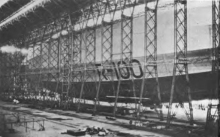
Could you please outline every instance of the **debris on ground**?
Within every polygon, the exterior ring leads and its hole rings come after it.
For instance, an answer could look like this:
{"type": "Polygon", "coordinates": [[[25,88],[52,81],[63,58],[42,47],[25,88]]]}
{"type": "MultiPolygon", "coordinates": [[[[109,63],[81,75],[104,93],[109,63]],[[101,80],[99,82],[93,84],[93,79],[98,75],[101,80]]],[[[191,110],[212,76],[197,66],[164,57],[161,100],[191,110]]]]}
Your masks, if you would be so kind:
{"type": "Polygon", "coordinates": [[[116,118],[114,117],[106,116],[106,119],[111,120],[116,120],[116,118]]]}
{"type": "Polygon", "coordinates": [[[38,131],[45,131],[45,127],[41,124],[39,124],[40,127],[38,131]]]}
{"type": "Polygon", "coordinates": [[[98,127],[94,126],[95,127],[90,127],[84,128],[77,130],[70,130],[62,131],[61,134],[67,134],[77,136],[88,135],[92,135],[105,136],[111,133],[110,132],[110,131],[102,127],[98,127]]]}

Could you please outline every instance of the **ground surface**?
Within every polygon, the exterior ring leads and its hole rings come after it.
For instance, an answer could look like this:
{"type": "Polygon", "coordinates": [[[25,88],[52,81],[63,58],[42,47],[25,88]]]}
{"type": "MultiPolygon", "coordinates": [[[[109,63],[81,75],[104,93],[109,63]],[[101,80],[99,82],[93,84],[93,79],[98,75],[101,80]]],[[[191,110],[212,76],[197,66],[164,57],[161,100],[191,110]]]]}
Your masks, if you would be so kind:
{"type": "MultiPolygon", "coordinates": [[[[103,116],[92,116],[91,114],[81,113],[76,113],[73,111],[67,111],[46,109],[42,110],[28,108],[23,105],[14,105],[10,103],[0,102],[0,113],[5,114],[7,121],[7,130],[5,130],[7,137],[72,137],[69,135],[60,133],[67,130],[67,129],[71,129],[75,130],[82,129],[88,127],[102,127],[109,130],[110,132],[107,137],[123,137],[121,136],[128,137],[167,137],[172,136],[185,137],[189,136],[186,128],[177,127],[173,127],[169,129],[163,128],[166,126],[160,125],[156,127],[159,129],[152,129],[148,127],[135,127],[129,125],[129,120],[122,119],[118,119],[115,121],[108,120],[103,116]],[[46,131],[37,131],[40,129],[40,125],[44,125],[46,131]],[[20,123],[9,124],[13,122],[16,122],[18,115],[20,119],[20,123]],[[15,133],[8,133],[9,128],[15,129],[15,133]],[[22,121],[30,121],[27,124],[27,129],[22,121]],[[39,120],[39,122],[34,122],[34,125],[32,120],[36,121],[39,120]]],[[[91,137],[95,137],[99,135],[94,135],[91,137]]],[[[91,135],[85,135],[89,137],[91,135]]]]}

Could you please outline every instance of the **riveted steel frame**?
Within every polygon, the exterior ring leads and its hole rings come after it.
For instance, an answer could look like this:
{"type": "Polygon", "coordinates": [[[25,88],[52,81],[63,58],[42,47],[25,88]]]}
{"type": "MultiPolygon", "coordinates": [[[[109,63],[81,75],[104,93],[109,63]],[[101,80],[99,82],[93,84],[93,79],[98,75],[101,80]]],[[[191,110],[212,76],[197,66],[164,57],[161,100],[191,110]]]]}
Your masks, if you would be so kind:
{"type": "MultiPolygon", "coordinates": [[[[81,111],[80,110],[80,106],[82,97],[84,94],[84,90],[87,90],[88,93],[91,89],[88,84],[88,82],[86,86],[85,83],[87,81],[93,81],[95,84],[95,89],[97,92],[97,76],[98,72],[96,66],[96,28],[100,17],[103,13],[103,5],[101,1],[97,0],[97,1],[86,8],[83,10],[87,11],[82,17],[87,21],[84,21],[86,27],[84,31],[85,37],[83,40],[85,46],[85,50],[84,69],[82,79],[83,80],[82,83],[78,104],[77,112],[81,111]],[[90,27],[88,25],[88,21],[92,19],[93,25],[94,26],[90,27]]],[[[82,25],[81,29],[83,27],[82,25]]]]}
{"type": "Polygon", "coordinates": [[[52,38],[54,34],[59,34],[57,33],[60,29],[61,31],[61,25],[60,20],[53,20],[55,21],[49,24],[48,24],[46,33],[45,37],[48,50],[48,59],[47,57],[48,62],[47,65],[48,63],[47,71],[45,72],[47,76],[47,83],[46,87],[51,91],[51,95],[53,96],[53,101],[57,101],[61,98],[55,96],[55,93],[58,93],[60,86],[59,87],[60,79],[60,39],[56,38],[54,39],[52,38]]]}
{"type": "Polygon", "coordinates": [[[71,70],[71,63],[70,65],[72,49],[71,38],[71,34],[69,34],[69,32],[68,27],[70,23],[69,20],[69,16],[66,16],[61,20],[62,30],[65,30],[67,34],[62,36],[62,32],[61,31],[60,44],[60,60],[61,78],[62,86],[61,101],[68,101],[69,97],[70,82],[71,70]]]}
{"type": "Polygon", "coordinates": [[[138,111],[140,113],[141,104],[145,87],[145,80],[148,78],[154,78],[155,80],[155,85],[157,92],[157,96],[158,100],[156,101],[158,106],[159,106],[160,111],[159,112],[159,116],[160,120],[164,120],[163,119],[161,100],[161,96],[159,82],[158,78],[157,59],[157,9],[158,1],[159,0],[155,1],[155,9],[152,9],[148,8],[148,4],[150,3],[145,1],[145,37],[144,56],[144,64],[143,69],[144,67],[144,73],[142,81],[140,95],[138,111]]]}
{"type": "Polygon", "coordinates": [[[90,28],[86,30],[84,34],[85,34],[84,44],[85,48],[85,55],[84,64],[83,79],[81,88],[80,92],[80,96],[79,99],[77,112],[81,111],[80,110],[80,108],[81,100],[84,94],[85,90],[88,92],[90,90],[86,84],[85,86],[85,82],[88,81],[92,81],[96,82],[96,75],[95,77],[94,72],[96,72],[95,68],[96,54],[96,32],[95,28],[90,28]]]}
{"type": "MultiPolygon", "coordinates": [[[[212,77],[211,95],[210,98],[212,99],[216,97],[217,94],[217,96],[218,101],[220,98],[219,89],[220,85],[219,81],[219,72],[220,68],[219,67],[220,61],[219,56],[220,58],[220,27],[220,1],[218,0],[213,0],[212,3],[212,69],[211,73],[212,77]]],[[[215,105],[213,105],[211,99],[209,103],[209,109],[208,107],[206,121],[207,126],[209,126],[209,122],[211,122],[213,117],[212,113],[211,112],[213,107],[215,107],[215,105]]],[[[217,108],[219,113],[219,105],[217,108]]]]}
{"type": "Polygon", "coordinates": [[[31,91],[34,91],[35,98],[36,100],[36,95],[40,95],[43,96],[43,100],[45,100],[46,91],[48,88],[51,92],[51,87],[52,87],[48,81],[56,81],[59,79],[57,78],[58,60],[59,56],[58,55],[59,48],[58,41],[56,40],[51,40],[51,38],[57,28],[56,22],[52,22],[32,32],[31,33],[25,42],[26,42],[27,45],[32,45],[32,55],[31,59],[28,59],[26,63],[27,67],[26,74],[28,80],[27,81],[31,91]]]}
{"type": "MultiPolygon", "coordinates": [[[[186,115],[191,125],[193,124],[193,110],[191,100],[191,94],[189,77],[188,72],[187,50],[187,0],[175,0],[174,3],[174,58],[173,77],[169,104],[167,120],[168,127],[170,124],[171,118],[171,114],[173,98],[175,89],[179,88],[181,90],[182,94],[187,91],[188,97],[189,109],[189,113],[185,110],[186,115]],[[175,76],[178,75],[178,77],[175,76]],[[180,80],[181,77],[181,82],[180,80]]],[[[182,102],[179,97],[179,99],[178,99],[181,105],[183,106],[182,102]]],[[[180,93],[179,91],[178,96],[180,93]]]]}
{"type": "Polygon", "coordinates": [[[73,32],[72,35],[73,39],[73,43],[72,58],[73,62],[72,63],[72,68],[71,75],[72,73],[71,80],[73,83],[73,97],[75,98],[74,103],[78,102],[79,101],[75,99],[78,98],[76,94],[78,93],[76,92],[80,90],[79,86],[79,83],[83,82],[82,81],[82,70],[80,69],[83,69],[82,58],[82,51],[81,49],[82,45],[82,41],[81,36],[82,38],[82,32],[73,32]]]}
{"type": "MultiPolygon", "coordinates": [[[[79,50],[83,50],[83,45],[86,46],[87,44],[86,37],[85,39],[86,32],[87,31],[83,29],[86,29],[90,15],[89,11],[91,10],[89,9],[84,8],[84,10],[83,8],[81,12],[82,14],[82,15],[79,20],[79,29],[80,29],[78,33],[79,33],[80,37],[80,39],[81,49],[79,50]]],[[[79,73],[81,74],[80,77],[81,84],[79,97],[77,101],[76,102],[78,103],[77,108],[77,112],[81,111],[80,110],[81,100],[83,95],[85,82],[86,68],[86,54],[85,57],[83,61],[83,66],[81,65],[77,67],[80,67],[75,69],[80,69],[81,72],[79,73]]]]}
{"type": "Polygon", "coordinates": [[[69,80],[70,76],[69,78],[70,72],[70,56],[71,52],[70,37],[68,36],[63,36],[65,37],[61,38],[60,44],[61,48],[61,71],[62,81],[61,79],[62,85],[62,91],[61,100],[64,101],[68,99],[69,85],[69,80]]]}
{"type": "MultiPolygon", "coordinates": [[[[122,73],[124,68],[126,67],[132,67],[131,61],[133,58],[133,15],[134,9],[137,3],[136,4],[136,0],[134,1],[125,0],[123,1],[118,1],[118,5],[117,8],[121,8],[121,45],[120,62],[119,69],[122,73]],[[128,7],[130,7],[132,10],[129,16],[125,15],[124,14],[124,10],[128,7]],[[122,65],[124,64],[122,63],[129,64],[129,66],[122,65]]],[[[121,74],[119,74],[119,77],[117,87],[116,96],[114,104],[113,116],[115,117],[116,115],[117,110],[118,98],[120,90],[122,80],[121,78],[121,74]]],[[[131,81],[131,89],[134,94],[136,97],[135,90],[134,80],[132,76],[130,77],[131,81]]]]}
{"type": "Polygon", "coordinates": [[[213,24],[212,29],[213,37],[212,41],[213,39],[212,46],[213,46],[212,49],[212,72],[217,74],[214,74],[214,78],[213,76],[215,82],[213,82],[214,84],[215,85],[211,87],[214,87],[214,92],[219,91],[219,87],[218,83],[219,85],[218,79],[219,81],[219,67],[220,59],[219,61],[220,54],[219,56],[220,52],[219,53],[220,49],[220,1],[218,0],[213,0],[212,3],[212,26],[213,24]]]}
{"type": "Polygon", "coordinates": [[[42,89],[41,84],[41,76],[40,72],[41,68],[41,51],[42,53],[41,46],[41,39],[44,32],[45,31],[41,29],[37,29],[33,31],[30,36],[29,39],[32,45],[32,55],[33,55],[31,60],[29,60],[30,69],[30,73],[28,77],[29,81],[30,79],[29,84],[31,89],[30,91],[31,97],[34,97],[34,99],[37,99],[37,95],[39,95],[39,92],[40,94],[42,89]]]}
{"type": "Polygon", "coordinates": [[[103,8],[101,9],[103,12],[102,16],[101,33],[101,62],[100,66],[97,66],[99,70],[98,75],[99,76],[98,78],[99,80],[96,94],[96,98],[94,100],[95,104],[94,105],[94,110],[93,114],[96,115],[97,109],[97,105],[99,105],[99,95],[102,89],[102,81],[106,80],[106,79],[112,82],[112,88],[111,90],[115,91],[114,87],[113,76],[114,69],[112,65],[113,51],[113,26],[114,22],[113,22],[116,9],[117,5],[111,1],[109,0],[107,0],[106,3],[103,4],[103,8]],[[106,14],[109,14],[110,16],[110,20],[109,22],[105,21],[106,14]],[[102,77],[102,73],[106,73],[106,70],[108,74],[107,78],[102,77]],[[108,69],[109,70],[111,71],[109,73],[108,69]]]}
{"type": "Polygon", "coordinates": [[[44,70],[46,66],[44,65],[46,61],[47,64],[47,61],[45,57],[47,56],[47,51],[45,54],[45,47],[46,49],[44,42],[44,38],[46,31],[47,28],[46,27],[42,27],[44,28],[40,31],[42,31],[40,35],[39,46],[40,44],[40,53],[39,58],[40,56],[39,60],[40,60],[39,64],[40,66],[38,67],[39,71],[39,75],[40,75],[38,79],[38,88],[40,92],[41,97],[43,94],[43,100],[45,100],[45,95],[46,93],[45,88],[43,84],[43,80],[45,80],[45,73],[43,73],[43,69],[44,70]]]}

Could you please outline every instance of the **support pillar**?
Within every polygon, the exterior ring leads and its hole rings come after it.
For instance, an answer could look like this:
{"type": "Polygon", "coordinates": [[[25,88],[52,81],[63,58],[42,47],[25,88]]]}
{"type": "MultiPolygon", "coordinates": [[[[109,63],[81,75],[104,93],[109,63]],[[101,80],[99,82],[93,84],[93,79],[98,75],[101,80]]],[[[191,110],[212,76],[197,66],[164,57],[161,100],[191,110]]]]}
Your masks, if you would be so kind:
{"type": "MultiPolygon", "coordinates": [[[[175,89],[179,88],[181,91],[181,93],[187,93],[189,106],[189,112],[190,113],[186,112],[190,125],[193,125],[193,110],[191,100],[191,93],[189,77],[188,72],[188,68],[187,49],[187,0],[175,0],[174,3],[174,60],[173,77],[171,91],[169,104],[167,120],[168,127],[170,124],[171,120],[172,104],[173,102],[175,89]]],[[[183,102],[182,100],[178,100],[181,104],[181,106],[183,102]]]]}

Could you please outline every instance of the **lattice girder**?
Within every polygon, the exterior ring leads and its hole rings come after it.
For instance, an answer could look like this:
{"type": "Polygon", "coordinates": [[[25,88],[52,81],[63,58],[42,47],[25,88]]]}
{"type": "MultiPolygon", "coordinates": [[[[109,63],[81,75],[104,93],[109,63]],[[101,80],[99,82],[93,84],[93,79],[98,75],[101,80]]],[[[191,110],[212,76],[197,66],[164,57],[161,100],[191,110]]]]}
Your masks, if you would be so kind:
{"type": "MultiPolygon", "coordinates": [[[[152,9],[148,8],[148,6],[149,2],[145,2],[145,37],[144,56],[144,73],[141,86],[140,96],[139,103],[138,112],[140,112],[143,94],[144,94],[145,86],[145,80],[149,78],[154,78],[155,80],[154,86],[156,90],[157,96],[156,100],[155,101],[158,106],[158,107],[160,110],[158,115],[159,115],[160,120],[163,120],[163,117],[161,109],[162,105],[161,104],[161,96],[159,82],[158,78],[157,59],[157,11],[158,1],[159,0],[155,1],[155,5],[154,9],[152,9]]],[[[157,108],[155,108],[156,110],[157,112],[157,108]]]]}
{"type": "MultiPolygon", "coordinates": [[[[190,123],[191,124],[193,124],[193,110],[191,100],[191,96],[190,83],[188,73],[188,68],[187,49],[187,1],[185,0],[175,0],[174,3],[174,43],[174,51],[175,55],[174,59],[173,78],[171,90],[170,98],[167,121],[169,127],[170,122],[170,118],[174,93],[175,89],[177,94],[178,94],[178,90],[188,95],[189,111],[190,112],[185,111],[186,115],[187,116],[190,123]],[[178,77],[175,76],[177,75],[178,77]]],[[[182,106],[182,100],[179,100],[179,102],[182,106]]]]}
{"type": "MultiPolygon", "coordinates": [[[[114,104],[114,108],[113,115],[115,118],[117,111],[118,99],[119,93],[121,89],[121,79],[122,75],[127,77],[128,75],[124,74],[124,68],[125,70],[127,66],[123,65],[125,64],[129,64],[128,68],[129,67],[133,67],[132,66],[131,60],[133,59],[133,15],[136,4],[137,6],[136,0],[132,1],[126,0],[123,1],[121,0],[116,4],[118,4],[116,8],[120,8],[121,10],[121,51],[120,55],[119,70],[120,71],[123,73],[119,75],[119,77],[117,87],[116,96],[114,104]],[[128,13],[130,15],[125,15],[124,12],[127,7],[130,7],[132,12],[128,13]]],[[[136,96],[135,89],[134,81],[132,76],[131,76],[127,78],[131,79],[131,82],[130,87],[135,96],[136,96]]]]}

